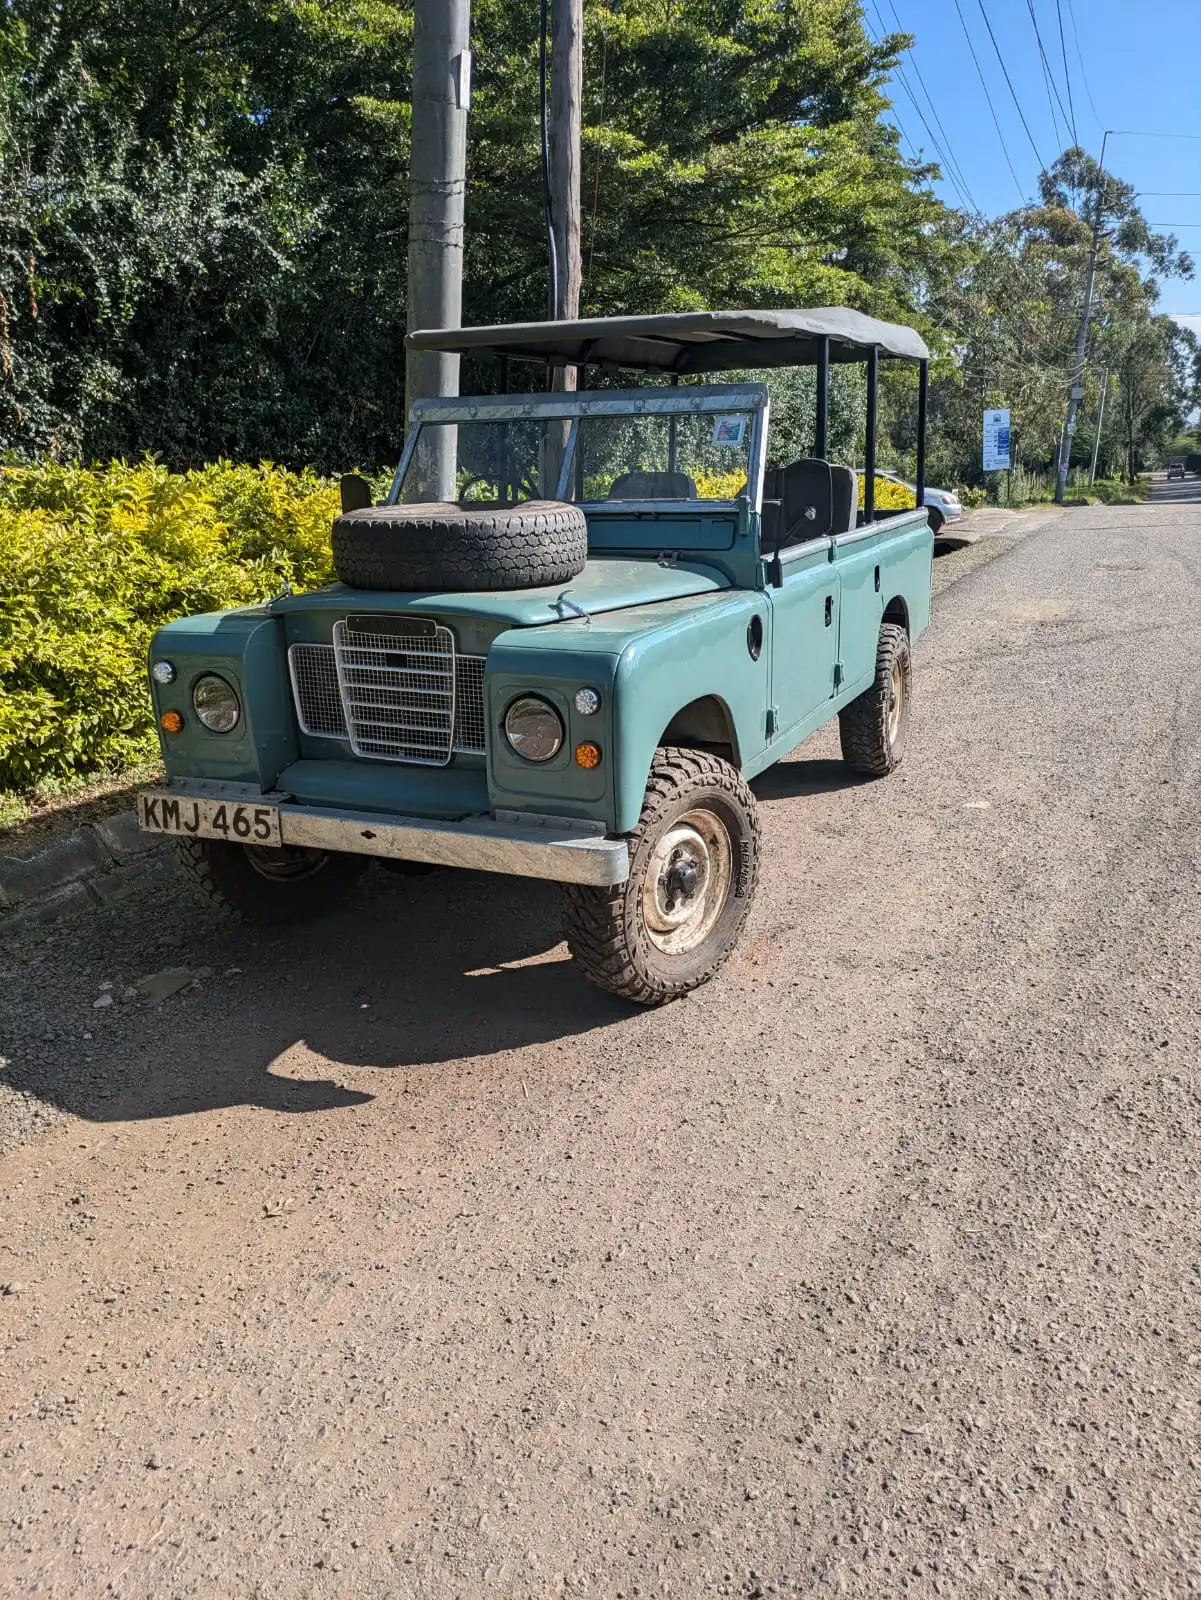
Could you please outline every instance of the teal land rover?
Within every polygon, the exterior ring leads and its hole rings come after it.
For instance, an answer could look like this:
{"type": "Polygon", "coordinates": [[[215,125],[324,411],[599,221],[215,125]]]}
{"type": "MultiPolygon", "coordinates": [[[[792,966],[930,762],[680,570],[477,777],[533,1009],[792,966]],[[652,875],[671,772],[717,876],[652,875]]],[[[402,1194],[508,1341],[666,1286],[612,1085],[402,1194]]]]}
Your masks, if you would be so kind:
{"type": "Polygon", "coordinates": [[[750,781],[837,714],[846,762],[872,778],[891,773],[904,755],[911,694],[911,643],[930,618],[932,536],[923,503],[928,350],[915,331],[838,308],[686,314],[414,332],[408,345],[498,361],[501,393],[418,402],[387,501],[374,506],[365,480],[347,477],[331,535],[337,583],[313,592],[170,623],[152,641],[150,676],[166,769],[165,783],[138,796],[141,828],[178,837],[183,867],[207,893],[252,919],[282,921],[321,911],[349,891],[372,857],[399,871],[461,866],[560,882],[568,945],[585,975],[606,989],[647,1005],[674,999],[714,976],[741,935],[760,873],[760,830],[750,781]],[[886,358],[918,364],[917,507],[877,517],[874,505],[878,366],[886,358]],[[816,368],[815,453],[791,462],[773,454],[767,389],[757,382],[709,383],[709,376],[791,365],[816,368]],[[867,442],[862,496],[853,470],[828,461],[830,367],[853,360],[867,366],[867,442]],[[507,393],[511,362],[574,370],[579,388],[507,393]],[[665,383],[587,389],[589,372],[661,374],[665,383]]]}

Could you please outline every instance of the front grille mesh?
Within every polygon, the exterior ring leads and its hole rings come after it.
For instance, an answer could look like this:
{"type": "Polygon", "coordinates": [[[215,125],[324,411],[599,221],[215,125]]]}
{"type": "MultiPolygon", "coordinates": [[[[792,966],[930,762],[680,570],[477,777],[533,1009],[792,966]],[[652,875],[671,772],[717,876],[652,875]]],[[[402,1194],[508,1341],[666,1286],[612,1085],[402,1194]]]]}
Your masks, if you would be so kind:
{"type": "Polygon", "coordinates": [[[348,735],[338,683],[335,653],[332,646],[320,644],[295,644],[289,650],[289,665],[297,714],[301,730],[308,735],[346,740],[348,735]]]}
{"type": "Polygon", "coordinates": [[[451,631],[439,625],[432,631],[406,632],[401,619],[379,619],[378,631],[353,628],[345,621],[334,625],[334,645],[296,644],[289,649],[289,666],[298,720],[302,731],[311,736],[348,741],[357,756],[427,765],[445,765],[454,753],[485,754],[484,656],[457,655],[451,631]]]}

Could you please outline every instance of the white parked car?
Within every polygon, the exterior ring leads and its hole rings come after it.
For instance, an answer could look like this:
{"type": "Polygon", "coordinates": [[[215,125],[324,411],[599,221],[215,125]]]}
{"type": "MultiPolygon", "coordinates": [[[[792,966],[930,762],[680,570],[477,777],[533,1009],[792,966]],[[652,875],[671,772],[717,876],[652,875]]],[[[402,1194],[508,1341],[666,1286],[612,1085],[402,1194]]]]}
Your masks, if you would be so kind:
{"type": "MultiPolygon", "coordinates": [[[[953,491],[926,486],[925,501],[928,511],[928,519],[933,532],[937,537],[944,525],[956,522],[962,518],[963,509],[958,497],[953,491]]],[[[903,485],[912,493],[916,493],[916,486],[895,472],[877,469],[877,476],[903,485]]]]}

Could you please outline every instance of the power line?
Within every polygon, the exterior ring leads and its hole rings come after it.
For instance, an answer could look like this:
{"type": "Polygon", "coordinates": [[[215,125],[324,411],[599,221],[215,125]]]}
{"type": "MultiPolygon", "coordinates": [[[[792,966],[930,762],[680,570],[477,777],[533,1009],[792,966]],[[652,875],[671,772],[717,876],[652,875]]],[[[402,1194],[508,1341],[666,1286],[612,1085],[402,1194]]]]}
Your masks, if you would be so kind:
{"type": "Polygon", "coordinates": [[[1020,200],[1024,202],[1026,197],[1006,144],[994,104],[976,52],[975,46],[967,27],[959,0],[954,0],[955,7],[986,99],[1004,156],[1019,193],[1020,200]]]}
{"type": "MultiPolygon", "coordinates": [[[[914,70],[943,140],[949,161],[953,163],[970,201],[972,209],[979,212],[980,208],[976,205],[966,178],[962,165],[954,154],[949,136],[939,116],[936,104],[929,91],[916,56],[911,48],[909,54],[914,70]]],[[[893,0],[888,0],[888,4],[899,31],[905,31],[893,0]]]]}
{"type": "MultiPolygon", "coordinates": [[[[950,183],[954,189],[961,205],[966,210],[978,213],[980,209],[972,197],[965,181],[959,182],[954,161],[945,154],[905,76],[904,69],[898,61],[897,76],[921,122],[924,127],[950,183]]],[[[886,31],[879,11],[873,3],[877,27],[882,38],[886,31]]],[[[911,149],[915,149],[913,142],[909,140],[911,149]]]]}
{"type": "Polygon", "coordinates": [[[1050,106],[1053,125],[1057,141],[1060,137],[1055,115],[1055,103],[1057,102],[1062,115],[1065,129],[1065,136],[1070,125],[1057,85],[1051,72],[1032,0],[1026,0],[1027,8],[1033,25],[1050,106]],[[1054,94],[1054,103],[1051,98],[1052,90],[1054,94]]]}
{"type": "Polygon", "coordinates": [[[979,7],[1012,98],[1032,149],[1039,164],[1040,173],[1046,169],[1046,164],[1039,153],[1007,68],[990,20],[984,5],[984,0],[978,0],[979,7]]]}
{"type": "Polygon", "coordinates": [[[1066,87],[1071,118],[1071,128],[1074,146],[1079,147],[1071,82],[1071,77],[1066,48],[1066,42],[1064,30],[1061,0],[1056,0],[1056,9],[1066,87]]]}
{"type": "Polygon", "coordinates": [[[1201,133],[1184,133],[1136,130],[1110,130],[1110,136],[1123,136],[1146,137],[1160,139],[1176,139],[1194,141],[1201,141],[1201,133]]]}
{"type": "Polygon", "coordinates": [[[1084,60],[1075,17],[1073,0],[1068,0],[1069,18],[1073,34],[1078,59],[1088,101],[1099,126],[1104,127],[1104,121],[1097,109],[1091,92],[1091,88],[1084,60]]]}

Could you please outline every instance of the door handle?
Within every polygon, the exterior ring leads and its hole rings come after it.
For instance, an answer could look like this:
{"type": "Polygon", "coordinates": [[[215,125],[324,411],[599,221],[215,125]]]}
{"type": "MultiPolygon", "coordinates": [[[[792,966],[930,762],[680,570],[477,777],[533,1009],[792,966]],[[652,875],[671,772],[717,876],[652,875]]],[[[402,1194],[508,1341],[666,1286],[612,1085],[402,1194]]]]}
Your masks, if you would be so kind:
{"type": "Polygon", "coordinates": [[[833,614],[833,596],[828,594],[825,598],[825,626],[831,626],[833,614]]]}

